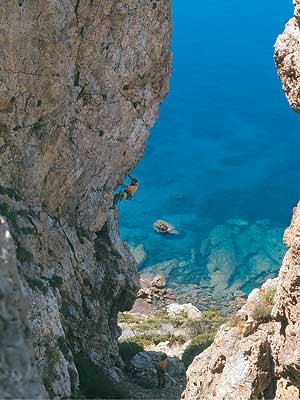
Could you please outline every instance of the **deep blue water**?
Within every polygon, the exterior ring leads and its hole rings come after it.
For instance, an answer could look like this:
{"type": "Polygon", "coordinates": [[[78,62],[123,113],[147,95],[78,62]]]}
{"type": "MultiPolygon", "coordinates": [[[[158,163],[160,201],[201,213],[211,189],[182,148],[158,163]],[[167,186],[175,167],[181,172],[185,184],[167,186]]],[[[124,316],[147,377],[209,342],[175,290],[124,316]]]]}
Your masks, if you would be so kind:
{"type": "MultiPolygon", "coordinates": [[[[173,0],[173,71],[170,82],[170,92],[160,109],[160,116],[150,135],[144,157],[133,173],[139,180],[139,188],[133,201],[122,202],[120,206],[120,228],[122,237],[132,246],[143,244],[147,253],[147,259],[141,268],[174,258],[182,261],[191,259],[191,250],[198,252],[202,241],[214,227],[231,218],[242,218],[252,223],[258,220],[268,220],[271,227],[285,227],[289,224],[292,208],[299,199],[300,178],[298,173],[300,136],[299,131],[300,118],[289,108],[278,80],[273,60],[273,43],[292,14],[292,0],[253,0],[250,4],[237,0],[211,0],[207,2],[196,0],[173,0]],[[180,236],[161,236],[152,229],[155,219],[164,219],[176,225],[181,232],[180,236]]],[[[204,269],[203,260],[197,262],[187,279],[196,284],[204,269]]],[[[254,284],[248,283],[243,289],[248,292],[254,284]]]]}

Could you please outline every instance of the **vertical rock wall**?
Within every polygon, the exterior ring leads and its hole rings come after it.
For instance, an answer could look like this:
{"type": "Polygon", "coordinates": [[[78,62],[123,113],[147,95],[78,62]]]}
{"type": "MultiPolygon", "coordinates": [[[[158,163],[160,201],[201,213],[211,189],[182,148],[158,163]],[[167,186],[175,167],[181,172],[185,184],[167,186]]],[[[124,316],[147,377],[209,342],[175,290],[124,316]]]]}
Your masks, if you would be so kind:
{"type": "Polygon", "coordinates": [[[300,262],[300,203],[294,208],[292,221],[290,227],[285,231],[284,238],[284,242],[289,249],[285,256],[279,275],[280,284],[275,301],[275,306],[273,310],[273,314],[280,323],[280,334],[277,340],[272,343],[275,364],[275,373],[279,377],[277,399],[292,399],[300,398],[300,350],[299,346],[300,340],[300,272],[299,268],[300,262]]]}
{"type": "Polygon", "coordinates": [[[23,288],[17,271],[14,245],[6,223],[2,217],[0,217],[0,269],[1,273],[0,288],[0,345],[1,349],[0,364],[0,395],[2,399],[30,398],[39,399],[44,399],[47,397],[38,378],[34,364],[32,343],[28,318],[28,311],[23,288]]]}
{"type": "Polygon", "coordinates": [[[274,46],[274,56],[279,78],[281,79],[284,92],[289,103],[293,110],[300,113],[300,0],[293,0],[294,8],[294,17],[288,21],[282,34],[279,35],[274,46]]]}
{"type": "Polygon", "coordinates": [[[171,59],[169,46],[171,27],[170,4],[169,0],[60,0],[3,0],[1,4],[0,27],[0,214],[7,218],[15,242],[18,268],[29,300],[35,357],[39,372],[50,396],[67,397],[78,387],[79,360],[86,359],[118,380],[118,353],[116,339],[119,333],[116,323],[117,311],[130,308],[138,287],[138,280],[134,261],[126,246],[118,238],[116,212],[110,209],[114,190],[141,157],[149,130],[157,117],[158,106],[167,93],[171,59]]]}

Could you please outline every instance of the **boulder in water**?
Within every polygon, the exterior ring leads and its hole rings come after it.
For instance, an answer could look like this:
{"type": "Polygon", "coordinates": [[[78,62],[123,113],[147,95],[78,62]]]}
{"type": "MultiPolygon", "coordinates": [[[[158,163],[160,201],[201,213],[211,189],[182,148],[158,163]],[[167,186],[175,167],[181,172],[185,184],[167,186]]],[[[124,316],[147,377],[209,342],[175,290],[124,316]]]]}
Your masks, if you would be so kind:
{"type": "Polygon", "coordinates": [[[179,233],[174,226],[167,222],[163,220],[156,220],[153,225],[153,228],[158,232],[164,234],[179,234],[179,233]]]}

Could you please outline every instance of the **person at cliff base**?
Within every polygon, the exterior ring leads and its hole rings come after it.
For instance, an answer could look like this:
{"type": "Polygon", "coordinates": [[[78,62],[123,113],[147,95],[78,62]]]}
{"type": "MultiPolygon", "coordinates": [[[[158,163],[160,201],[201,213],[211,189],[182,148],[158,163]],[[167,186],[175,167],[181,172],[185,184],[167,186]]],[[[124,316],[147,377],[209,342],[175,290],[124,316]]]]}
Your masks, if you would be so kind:
{"type": "Polygon", "coordinates": [[[160,360],[157,364],[156,368],[157,372],[158,384],[158,388],[164,388],[165,386],[166,381],[165,380],[165,376],[168,363],[168,358],[166,354],[164,353],[163,353],[160,358],[160,360]]]}
{"type": "Polygon", "coordinates": [[[115,194],[113,201],[113,205],[112,208],[115,208],[116,205],[119,201],[124,200],[131,200],[133,197],[138,188],[138,183],[137,179],[132,177],[129,174],[128,176],[131,181],[129,185],[125,185],[123,184],[121,185],[124,189],[115,194]]]}

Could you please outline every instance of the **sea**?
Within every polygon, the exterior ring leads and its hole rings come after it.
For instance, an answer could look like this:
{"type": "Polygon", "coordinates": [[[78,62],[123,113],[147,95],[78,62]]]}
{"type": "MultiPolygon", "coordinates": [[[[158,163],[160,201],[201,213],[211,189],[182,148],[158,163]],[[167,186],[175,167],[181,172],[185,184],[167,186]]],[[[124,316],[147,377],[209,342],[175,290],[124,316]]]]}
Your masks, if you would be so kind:
{"type": "Polygon", "coordinates": [[[141,276],[150,277],[158,273],[165,277],[167,286],[174,289],[180,299],[207,307],[207,298],[213,304],[232,301],[239,296],[244,296],[267,279],[277,276],[285,250],[282,241],[283,230],[289,225],[292,212],[300,197],[299,151],[300,147],[300,116],[293,112],[287,103],[278,78],[273,58],[273,44],[293,12],[292,0],[253,0],[249,3],[238,0],[172,0],[173,28],[172,42],[173,64],[169,93],[160,108],[159,117],[149,136],[144,156],[131,174],[139,180],[139,187],[132,201],[122,201],[119,205],[120,234],[135,254],[141,276]],[[163,220],[177,229],[166,234],[158,233],[152,225],[158,220],[163,220]]]}

